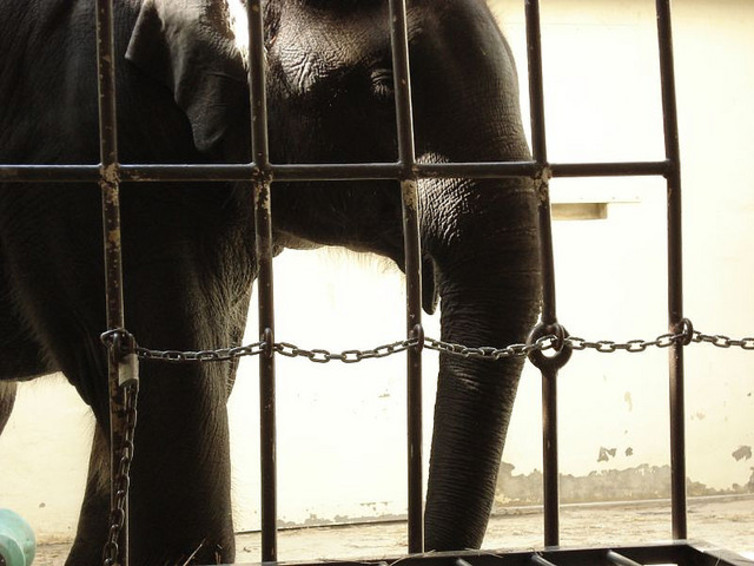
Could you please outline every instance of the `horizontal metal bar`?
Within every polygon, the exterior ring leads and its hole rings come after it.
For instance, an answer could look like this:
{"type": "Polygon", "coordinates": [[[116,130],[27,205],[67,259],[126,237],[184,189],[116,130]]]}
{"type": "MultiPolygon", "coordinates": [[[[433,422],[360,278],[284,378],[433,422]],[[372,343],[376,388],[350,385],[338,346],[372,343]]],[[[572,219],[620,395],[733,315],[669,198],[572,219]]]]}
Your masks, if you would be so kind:
{"type": "Polygon", "coordinates": [[[547,560],[538,554],[531,554],[530,562],[537,566],[556,566],[555,564],[547,560]]]}
{"type": "MultiPolygon", "coordinates": [[[[257,167],[253,164],[174,164],[166,165],[136,164],[120,165],[118,169],[121,182],[147,182],[170,181],[190,182],[223,181],[241,181],[251,179],[257,167]]],[[[287,182],[321,180],[387,180],[400,178],[403,170],[400,163],[361,163],[357,164],[287,164],[271,165],[273,180],[287,182]]],[[[539,175],[543,167],[532,161],[514,162],[432,163],[417,164],[414,168],[417,178],[496,178],[539,175]]],[[[0,182],[96,182],[99,178],[100,165],[9,165],[0,167],[0,182]]],[[[671,169],[668,161],[645,162],[565,163],[548,165],[553,177],[637,176],[666,175],[671,169]]]]}
{"type": "Polygon", "coordinates": [[[641,564],[622,555],[612,550],[608,550],[606,556],[608,560],[617,566],[642,566],[641,564]]]}
{"type": "Polygon", "coordinates": [[[666,176],[671,169],[671,164],[667,161],[650,161],[648,162],[612,162],[551,164],[550,167],[553,177],[590,177],[613,176],[651,176],[655,175],[666,176]]]}

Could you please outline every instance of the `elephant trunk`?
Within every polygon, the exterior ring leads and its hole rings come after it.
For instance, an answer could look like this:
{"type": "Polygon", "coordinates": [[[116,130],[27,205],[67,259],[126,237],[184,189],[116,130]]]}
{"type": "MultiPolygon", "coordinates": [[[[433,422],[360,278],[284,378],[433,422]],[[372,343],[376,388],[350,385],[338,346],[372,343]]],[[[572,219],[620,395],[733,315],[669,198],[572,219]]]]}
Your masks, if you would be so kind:
{"type": "MultiPolygon", "coordinates": [[[[438,281],[441,300],[442,340],[473,347],[486,346],[501,347],[524,341],[536,318],[540,302],[539,259],[534,195],[526,181],[505,182],[505,191],[479,191],[469,192],[465,209],[472,213],[464,219],[456,219],[456,225],[464,234],[465,249],[456,249],[451,245],[443,252],[436,249],[433,254],[439,273],[438,281]]],[[[506,358],[498,361],[459,357],[442,353],[436,402],[425,521],[427,550],[456,550],[480,547],[494,500],[497,475],[523,360],[506,358]]]]}

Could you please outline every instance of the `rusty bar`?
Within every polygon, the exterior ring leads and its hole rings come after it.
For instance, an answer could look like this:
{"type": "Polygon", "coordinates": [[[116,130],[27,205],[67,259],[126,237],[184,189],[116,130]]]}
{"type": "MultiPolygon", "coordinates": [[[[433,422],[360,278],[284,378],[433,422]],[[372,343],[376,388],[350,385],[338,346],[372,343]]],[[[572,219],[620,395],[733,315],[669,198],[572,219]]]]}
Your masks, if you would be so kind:
{"type": "MultiPolygon", "coordinates": [[[[682,219],[681,204],[681,171],[673,55],[671,9],[669,0],[656,0],[664,131],[666,156],[671,168],[667,175],[668,270],[668,324],[671,332],[676,332],[682,327],[683,311],[682,219]]],[[[669,350],[669,371],[671,471],[672,531],[674,539],[687,539],[687,519],[686,490],[684,380],[683,345],[676,341],[669,350]]]]}
{"type": "Polygon", "coordinates": [[[274,316],[271,177],[269,157],[267,104],[266,100],[263,14],[260,0],[250,0],[247,5],[250,44],[249,49],[249,71],[252,150],[254,165],[251,175],[254,179],[254,203],[258,297],[259,328],[260,338],[266,345],[266,355],[260,356],[260,454],[261,476],[261,524],[262,528],[261,555],[262,562],[277,562],[277,500],[275,363],[273,346],[275,329],[274,316]]]}
{"type": "MultiPolygon", "coordinates": [[[[421,249],[419,223],[419,199],[415,168],[415,153],[410,75],[406,0],[390,0],[389,4],[393,75],[395,95],[396,119],[402,201],[406,284],[406,305],[407,337],[412,338],[423,334],[421,327],[421,249]]],[[[407,350],[407,448],[408,468],[407,472],[408,526],[408,553],[421,553],[424,547],[423,518],[422,441],[422,367],[421,344],[407,350]]]]}
{"type": "MultiPolygon", "coordinates": [[[[98,0],[96,4],[96,27],[100,161],[99,168],[99,183],[102,195],[103,238],[105,274],[106,312],[108,330],[124,328],[123,282],[118,165],[115,70],[114,65],[113,0],[98,0]]],[[[122,446],[125,427],[125,400],[119,382],[118,360],[114,349],[110,349],[108,356],[108,369],[110,424],[111,470],[117,470],[119,459],[118,448],[122,446]]],[[[125,518],[118,543],[119,551],[119,565],[129,566],[129,508],[127,496],[124,506],[125,518]]],[[[117,488],[115,473],[111,473],[111,509],[115,504],[117,488]]]]}
{"type": "MultiPolygon", "coordinates": [[[[542,169],[536,181],[539,197],[540,247],[543,284],[543,306],[541,325],[553,325],[557,323],[556,313],[554,261],[552,238],[549,193],[549,181],[550,171],[547,160],[547,155],[543,83],[540,18],[539,2],[535,0],[526,0],[527,51],[528,57],[533,156],[542,169]]],[[[557,426],[557,369],[553,367],[539,367],[542,375],[543,429],[543,485],[544,507],[544,546],[557,546],[559,541],[558,445],[557,426]]]]}

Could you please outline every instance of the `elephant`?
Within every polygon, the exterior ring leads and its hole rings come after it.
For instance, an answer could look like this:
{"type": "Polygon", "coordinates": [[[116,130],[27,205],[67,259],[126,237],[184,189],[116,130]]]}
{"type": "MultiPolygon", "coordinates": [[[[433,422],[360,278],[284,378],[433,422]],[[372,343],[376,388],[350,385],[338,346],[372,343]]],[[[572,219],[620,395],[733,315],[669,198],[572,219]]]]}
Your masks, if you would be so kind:
{"type": "MultiPolygon", "coordinates": [[[[76,536],[66,564],[97,564],[108,532],[109,464],[107,353],[100,340],[106,324],[100,188],[94,183],[19,182],[5,176],[0,189],[0,422],[10,414],[17,383],[60,370],[92,410],[96,420],[86,486],[76,536]]],[[[126,163],[157,164],[251,163],[249,93],[242,18],[232,7],[241,0],[116,0],[114,9],[119,161],[126,163]]],[[[238,345],[242,339],[252,287],[257,275],[251,183],[210,181],[125,183],[120,186],[126,327],[140,344],[162,349],[199,350],[238,345]]],[[[387,0],[267,0],[263,2],[270,158],[274,164],[396,162],[398,153],[387,0]]],[[[235,552],[231,504],[227,401],[235,370],[235,363],[172,364],[143,360],[131,484],[131,562],[137,565],[233,561],[235,552]]],[[[493,179],[420,179],[418,190],[423,273],[423,309],[430,313],[440,304],[442,340],[474,347],[522,343],[539,314],[540,300],[537,195],[530,177],[493,179]]],[[[417,160],[424,163],[525,161],[531,159],[520,114],[517,73],[510,49],[484,0],[411,0],[407,11],[417,160]]],[[[94,15],[92,1],[32,0],[0,4],[0,164],[97,164],[99,160],[94,15]]],[[[462,358],[441,352],[425,512],[426,549],[448,550],[480,547],[489,517],[497,473],[523,360],[462,358]]],[[[403,268],[404,257],[399,180],[282,182],[273,180],[271,192],[274,250],[331,245],[380,254],[403,268]]]]}

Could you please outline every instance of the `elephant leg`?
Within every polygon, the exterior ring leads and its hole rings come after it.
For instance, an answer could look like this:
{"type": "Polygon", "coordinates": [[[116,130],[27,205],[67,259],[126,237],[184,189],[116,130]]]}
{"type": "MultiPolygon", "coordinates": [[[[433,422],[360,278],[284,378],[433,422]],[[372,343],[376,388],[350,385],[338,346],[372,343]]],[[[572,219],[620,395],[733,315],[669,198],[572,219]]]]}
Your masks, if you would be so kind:
{"type": "MultiPolygon", "coordinates": [[[[142,361],[140,371],[141,378],[130,487],[130,561],[136,565],[184,564],[195,551],[196,563],[232,563],[235,554],[230,495],[230,454],[226,404],[231,363],[176,364],[142,361]]],[[[124,236],[124,296],[126,326],[143,346],[163,349],[194,350],[224,347],[239,336],[251,280],[250,258],[236,240],[247,241],[236,233],[227,206],[209,219],[186,218],[186,209],[158,208],[155,219],[137,207],[153,206],[151,200],[123,197],[124,226],[136,226],[128,218],[148,218],[124,236]]],[[[0,232],[2,238],[18,239],[13,248],[13,281],[45,353],[76,388],[95,413],[96,427],[88,480],[77,536],[67,562],[69,566],[98,564],[106,538],[109,489],[108,483],[109,421],[106,351],[98,337],[106,329],[100,228],[95,222],[91,229],[64,239],[57,236],[57,219],[69,217],[64,212],[49,215],[48,232],[38,232],[30,220],[28,230],[35,238],[25,238],[20,229],[0,232]],[[34,241],[35,247],[22,246],[23,241],[34,241]],[[50,249],[58,254],[51,260],[50,249]]],[[[71,213],[97,219],[99,200],[76,203],[77,194],[56,187],[55,192],[77,204],[71,213]]],[[[207,214],[208,207],[197,207],[198,213],[207,214]]]]}
{"type": "Polygon", "coordinates": [[[0,382],[0,433],[1,435],[10,417],[15,402],[17,386],[17,382],[0,382]]]}
{"type": "Polygon", "coordinates": [[[107,537],[109,528],[108,521],[110,501],[110,487],[109,476],[110,462],[109,443],[104,431],[96,426],[93,437],[85,493],[80,512],[77,531],[73,546],[66,565],[87,564],[99,564],[102,559],[103,542],[107,537]]]}
{"type": "Polygon", "coordinates": [[[11,415],[17,394],[17,384],[14,380],[23,380],[54,371],[45,360],[40,346],[29,334],[26,326],[16,315],[16,309],[11,300],[11,293],[4,273],[2,255],[0,255],[0,433],[1,435],[11,415]]]}
{"type": "MultiPolygon", "coordinates": [[[[226,404],[229,363],[179,365],[144,361],[140,369],[141,382],[138,404],[138,422],[130,481],[130,546],[132,564],[182,564],[196,551],[196,563],[213,563],[218,555],[223,563],[232,562],[234,555],[234,539],[230,503],[230,467],[226,404]]],[[[208,304],[207,299],[181,297],[174,301],[174,308],[165,305],[166,298],[152,300],[145,294],[140,301],[126,301],[133,324],[129,327],[143,344],[178,349],[199,349],[227,344],[230,338],[218,322],[186,314],[182,306],[189,303],[201,313],[208,304]],[[162,310],[159,319],[145,313],[156,309],[157,304],[162,310]]],[[[89,473],[76,541],[67,562],[68,566],[90,565],[100,553],[106,538],[109,501],[109,442],[108,417],[101,405],[95,402],[97,425],[90,463],[89,473]]],[[[228,313],[215,312],[224,325],[228,313]]],[[[104,368],[96,379],[106,383],[104,368]]]]}
{"type": "MultiPolygon", "coordinates": [[[[7,380],[24,380],[56,371],[45,358],[42,347],[32,336],[29,327],[19,315],[19,310],[14,301],[8,278],[5,272],[1,246],[0,249],[0,381],[7,380]]],[[[6,390],[15,389],[8,386],[6,390]]]]}

